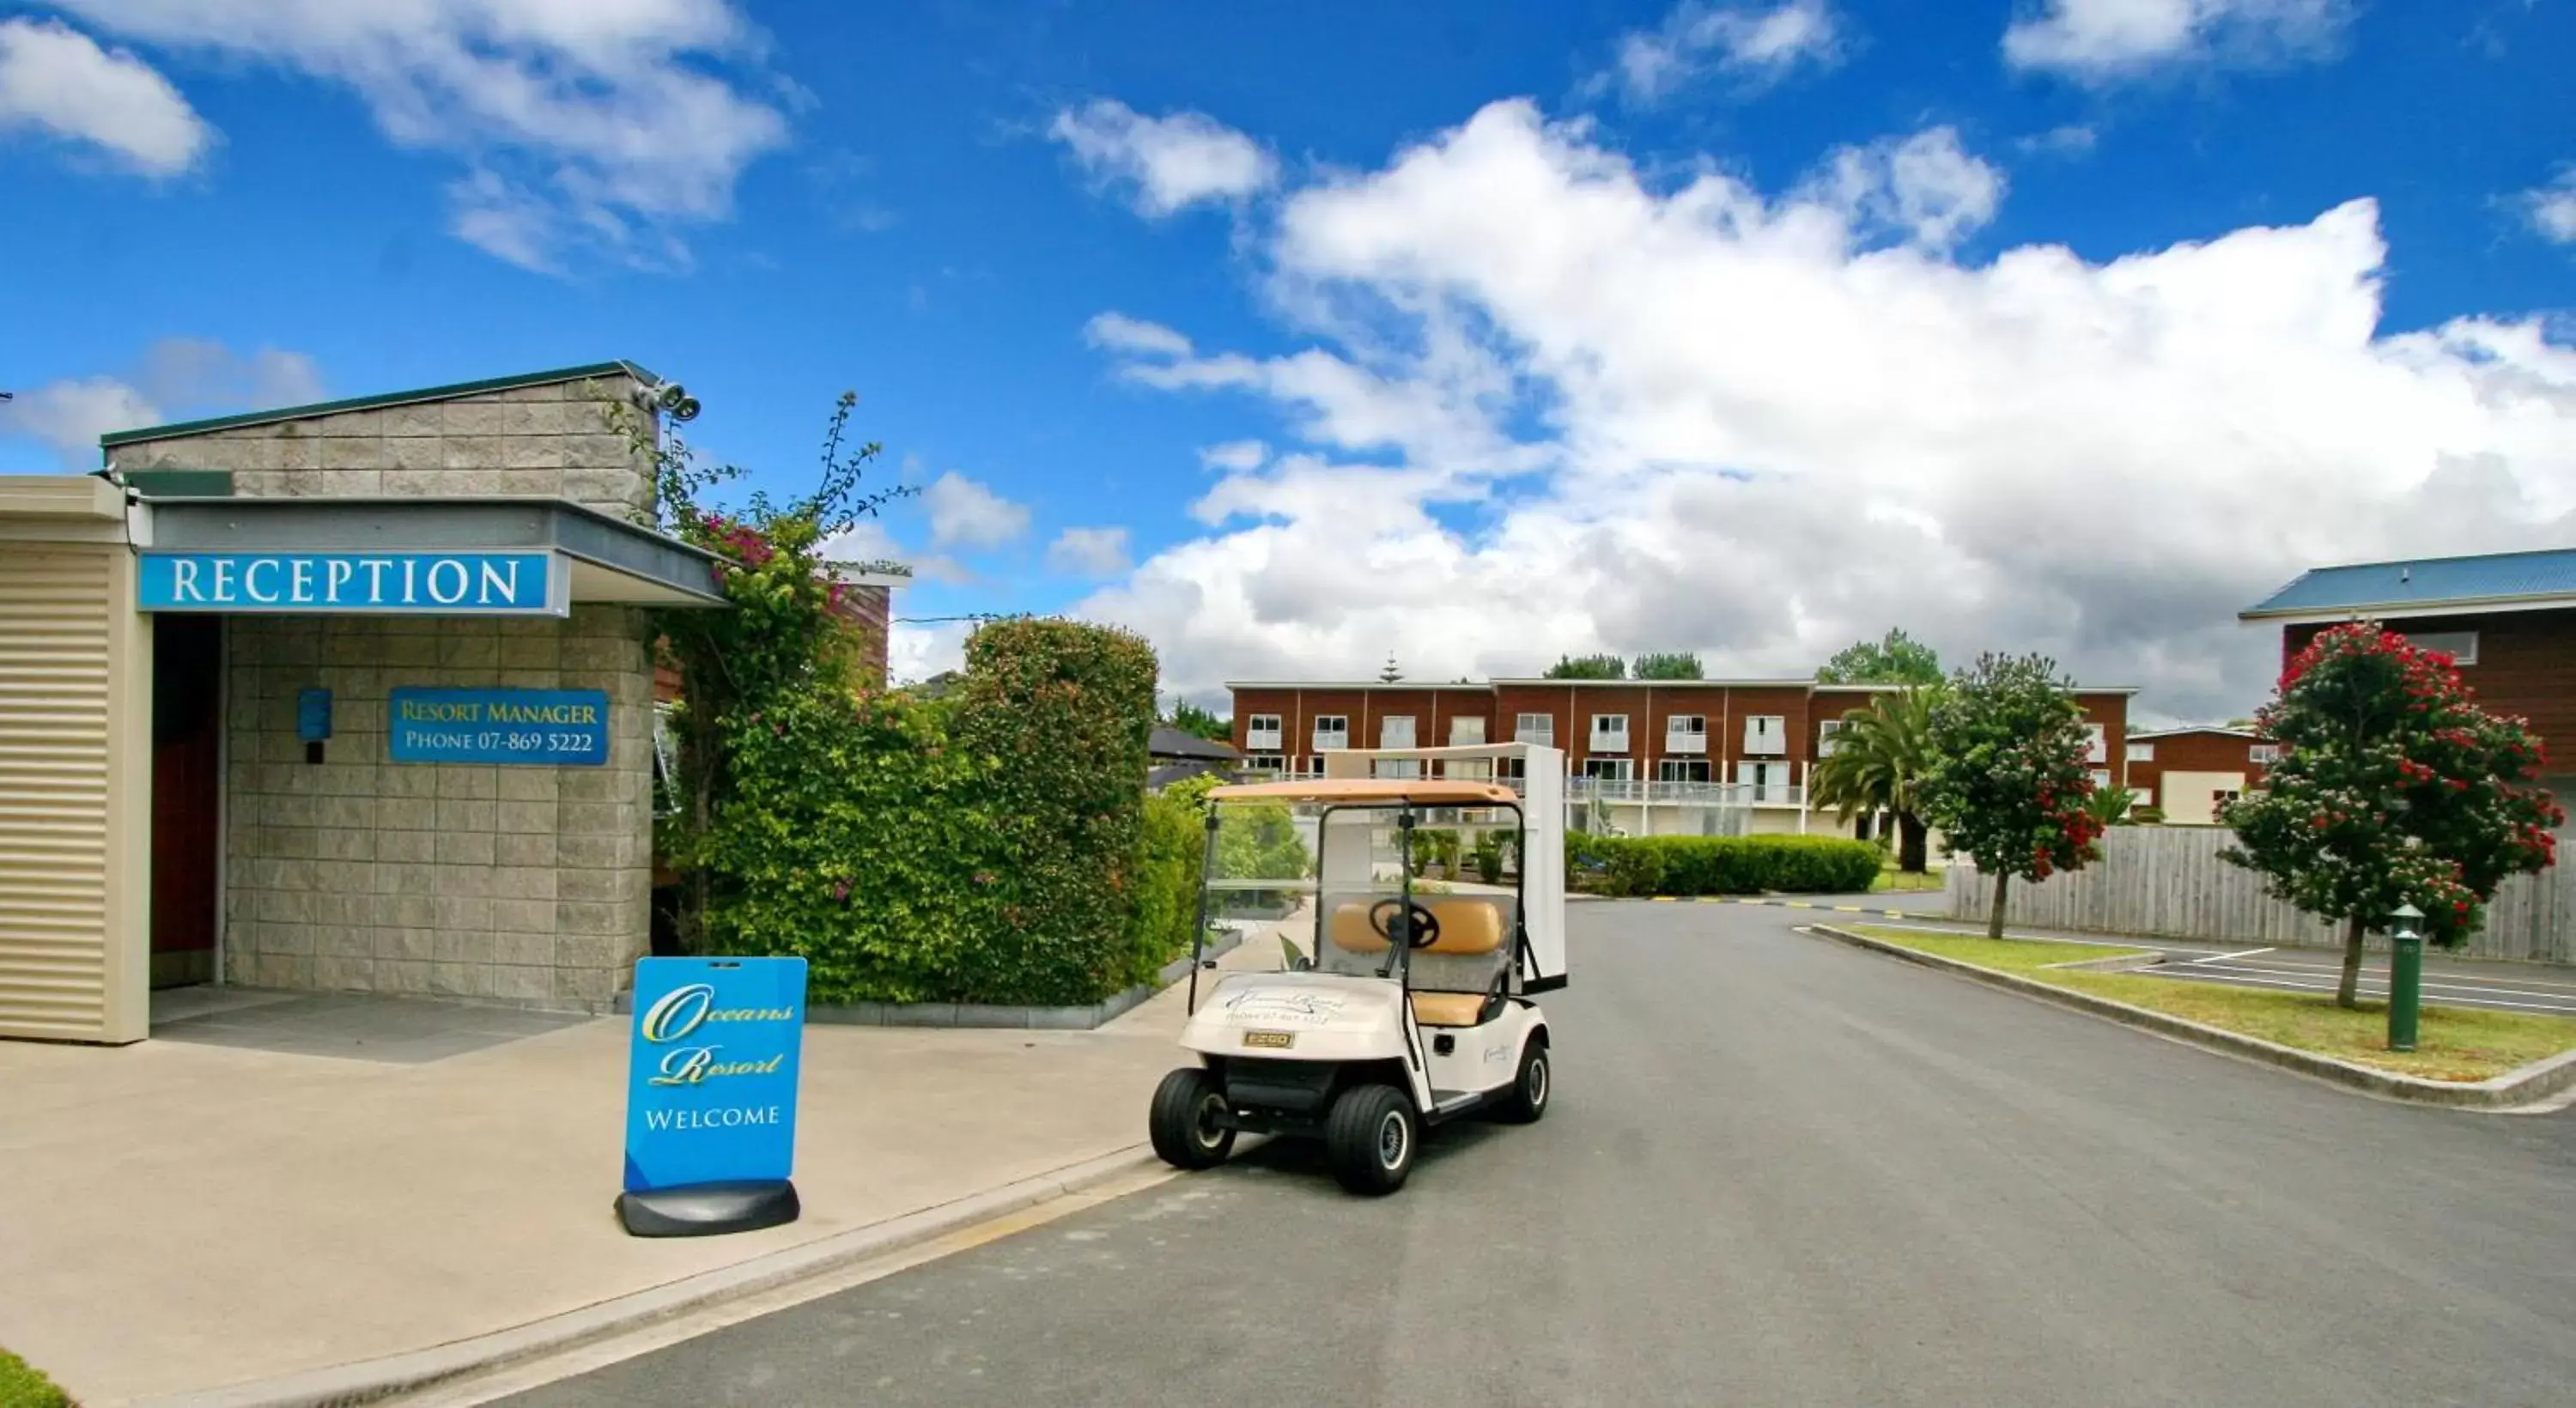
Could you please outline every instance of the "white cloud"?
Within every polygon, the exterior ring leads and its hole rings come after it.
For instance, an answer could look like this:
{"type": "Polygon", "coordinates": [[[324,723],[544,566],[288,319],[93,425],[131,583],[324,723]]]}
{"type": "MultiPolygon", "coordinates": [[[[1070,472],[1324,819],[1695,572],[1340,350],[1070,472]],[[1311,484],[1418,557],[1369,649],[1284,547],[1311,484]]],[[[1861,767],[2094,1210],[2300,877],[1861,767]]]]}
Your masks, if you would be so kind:
{"type": "Polygon", "coordinates": [[[1845,213],[1856,228],[1888,230],[1929,248],[1947,248],[1992,220],[2006,185],[2000,171],[1964,150],[1954,129],[1942,126],[1901,139],[1884,139],[1868,146],[1838,148],[1811,186],[1818,197],[1845,213]]]}
{"type": "Polygon", "coordinates": [[[2332,55],[2352,15],[2349,0],[2044,0],[2043,6],[2011,23],[2002,42],[2007,61],[2016,68],[2063,72],[2092,82],[2124,78],[2176,62],[2259,64],[2332,55]]]}
{"type": "Polygon", "coordinates": [[[985,485],[950,471],[928,484],[920,498],[930,518],[933,547],[996,548],[1007,544],[1026,533],[1032,516],[1028,507],[999,496],[985,485]]]}
{"type": "Polygon", "coordinates": [[[785,141],[786,123],[778,109],[714,70],[720,62],[756,59],[759,37],[726,0],[401,0],[397,3],[350,3],[346,0],[58,0],[59,5],[102,28],[150,45],[272,64],[353,89],[396,145],[451,153],[465,170],[450,186],[453,232],[499,257],[532,268],[560,268],[577,252],[654,265],[686,259],[676,228],[726,214],[737,175],[755,157],[785,141]]]}
{"type": "Polygon", "coordinates": [[[2016,140],[2015,147],[2026,154],[2078,157],[2091,154],[2098,144],[2098,132],[2090,125],[2068,124],[2016,140]]]}
{"type": "Polygon", "coordinates": [[[1803,63],[1829,68],[1841,58],[1841,40],[1836,19],[1824,0],[1783,0],[1775,5],[1745,4],[1714,6],[1695,0],[1683,0],[1654,31],[1632,31],[1622,36],[1614,68],[1595,81],[1595,88],[1616,80],[1631,101],[1649,104],[1665,98],[1713,69],[1758,83],[1777,79],[1803,63]]]}
{"type": "MultiPolygon", "coordinates": [[[[1549,126],[1529,103],[1503,102],[1365,172],[1287,193],[1262,266],[1340,311],[1308,351],[1269,360],[1220,351],[1128,368],[1140,383],[1254,398],[1307,443],[1218,480],[1195,507],[1207,530],[1154,554],[1079,609],[1147,632],[1174,691],[1205,691],[1230,677],[1369,674],[1394,647],[1417,677],[1534,671],[1567,650],[1696,649],[1717,674],[1804,672],[1847,643],[1902,624],[1961,662],[1983,649],[2042,650],[2087,680],[2146,685],[2145,707],[2177,717],[2235,717],[2261,698],[2278,666],[2277,633],[2239,624],[2233,613],[2314,563],[2565,543],[2576,529],[2576,353],[2530,321],[2477,317],[2398,336],[2379,332],[2386,249],[2371,200],[2096,263],[2055,245],[2024,245],[1971,265],[1916,243],[1880,247],[1813,191],[1768,194],[1713,170],[1678,188],[1646,178],[1586,126],[1549,126]]],[[[1936,228],[1975,202],[1931,202],[1918,180],[1917,205],[1936,228]]]]}
{"type": "Polygon", "coordinates": [[[2549,184],[2523,193],[2520,200],[2525,215],[2535,231],[2553,243],[2576,244],[2576,167],[2570,167],[2549,184]]]}
{"type": "Polygon", "coordinates": [[[888,645],[888,673],[891,682],[898,685],[917,683],[941,673],[963,669],[963,647],[974,626],[969,622],[942,622],[927,624],[908,624],[898,621],[890,626],[888,645]]]}
{"type": "Polygon", "coordinates": [[[1157,219],[1203,201],[1239,200],[1270,186],[1278,177],[1277,163],[1268,151],[1247,136],[1200,113],[1186,111],[1159,118],[1143,116],[1116,100],[1103,99],[1056,114],[1049,136],[1065,144],[1095,178],[1109,183],[1132,184],[1135,209],[1157,219]]]}
{"type": "Polygon", "coordinates": [[[1050,570],[1069,575],[1091,577],[1108,577],[1127,570],[1132,565],[1129,553],[1129,529],[1122,527],[1069,527],[1061,531],[1048,550],[1047,560],[1050,570]]]}
{"type": "Polygon", "coordinates": [[[309,356],[267,348],[245,356],[213,341],[167,337],[151,345],[137,365],[118,374],[64,378],[20,393],[13,402],[0,403],[0,433],[16,433],[45,441],[70,466],[87,470],[100,463],[99,437],[107,432],[140,428],[179,419],[315,403],[324,397],[318,370],[309,356]]]}
{"type": "Polygon", "coordinates": [[[1115,351],[1163,357],[1186,357],[1193,351],[1191,340],[1167,326],[1109,311],[1097,315],[1088,322],[1085,329],[1086,340],[1093,346],[1115,351]]]}
{"type": "Polygon", "coordinates": [[[213,131],[163,75],[128,51],[105,52],[92,39],[62,23],[18,18],[0,21],[0,133],[27,128],[103,150],[137,171],[156,177],[174,176],[193,168],[214,139],[213,131]]]}
{"type": "Polygon", "coordinates": [[[1228,442],[1204,448],[1199,452],[1203,467],[1237,473],[1245,472],[1258,468],[1268,458],[1268,446],[1260,440],[1248,439],[1228,442]]]}
{"type": "Polygon", "coordinates": [[[975,581],[974,574],[953,556],[921,552],[904,547],[881,520],[865,518],[818,544],[818,555],[825,561],[849,563],[894,562],[910,568],[915,580],[967,586],[975,581]]]}

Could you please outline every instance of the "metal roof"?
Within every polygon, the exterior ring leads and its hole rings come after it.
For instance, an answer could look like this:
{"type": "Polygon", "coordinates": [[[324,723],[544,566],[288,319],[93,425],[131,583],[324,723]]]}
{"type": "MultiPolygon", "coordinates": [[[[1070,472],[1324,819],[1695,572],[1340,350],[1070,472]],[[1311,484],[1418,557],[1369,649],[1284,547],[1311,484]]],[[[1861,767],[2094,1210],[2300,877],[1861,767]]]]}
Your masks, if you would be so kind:
{"type": "Polygon", "coordinates": [[[2186,726],[2127,734],[2127,741],[2150,741],[2188,735],[2215,735],[2260,742],[2260,735],[2255,732],[2216,725],[2186,726]]]}
{"type": "Polygon", "coordinates": [[[327,402],[111,432],[101,435],[99,443],[104,450],[140,442],[196,435],[224,429],[401,405],[453,399],[505,390],[616,375],[628,375],[651,387],[661,380],[634,363],[621,360],[327,402]]]}
{"type": "Polygon", "coordinates": [[[2240,619],[2299,619],[2336,620],[2358,615],[2401,615],[2430,608],[2457,608],[2474,605],[2510,610],[2576,605],[2576,548],[2343,565],[2311,569],[2258,604],[2240,612],[2240,619]]]}

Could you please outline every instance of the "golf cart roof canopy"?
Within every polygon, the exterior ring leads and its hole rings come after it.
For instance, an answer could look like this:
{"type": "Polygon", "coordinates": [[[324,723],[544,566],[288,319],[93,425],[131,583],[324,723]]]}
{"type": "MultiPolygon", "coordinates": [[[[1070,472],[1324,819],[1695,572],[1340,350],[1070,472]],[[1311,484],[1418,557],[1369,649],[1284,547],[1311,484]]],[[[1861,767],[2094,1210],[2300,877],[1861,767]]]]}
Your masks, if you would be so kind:
{"type": "Polygon", "coordinates": [[[1257,800],[1340,804],[1409,803],[1430,806],[1519,806],[1521,798],[1510,788],[1486,782],[1411,778],[1363,779],[1355,778],[1272,782],[1218,786],[1208,794],[1212,801],[1257,800]]]}

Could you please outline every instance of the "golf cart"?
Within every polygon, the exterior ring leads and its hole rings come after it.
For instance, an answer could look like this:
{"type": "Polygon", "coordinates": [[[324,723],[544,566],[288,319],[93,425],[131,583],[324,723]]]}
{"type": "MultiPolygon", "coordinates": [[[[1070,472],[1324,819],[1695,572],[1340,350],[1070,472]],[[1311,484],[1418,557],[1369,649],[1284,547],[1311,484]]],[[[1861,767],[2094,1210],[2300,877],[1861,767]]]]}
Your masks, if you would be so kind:
{"type": "Polygon", "coordinates": [[[1207,859],[1183,1047],[1198,1059],[1166,1076],[1154,1096],[1148,1125],[1157,1154],[1181,1169],[1209,1169],[1228,1158],[1238,1132],[1320,1138],[1335,1178],[1353,1193],[1388,1194],[1405,1184],[1424,1128],[1479,1112],[1527,1123],[1543,1115],[1551,1093],[1549,1028],[1532,995],[1565,985],[1561,772],[1554,749],[1527,747],[1530,798],[1489,781],[1446,778],[1341,778],[1220,786],[1209,794],[1207,859]],[[1199,991],[1207,921],[1247,879],[1219,876],[1220,826],[1230,808],[1300,811],[1316,842],[1311,878],[1297,877],[1302,901],[1279,927],[1284,970],[1228,972],[1199,991]],[[1509,835],[1518,871],[1511,883],[1417,882],[1416,867],[1437,831],[1509,835]]]}

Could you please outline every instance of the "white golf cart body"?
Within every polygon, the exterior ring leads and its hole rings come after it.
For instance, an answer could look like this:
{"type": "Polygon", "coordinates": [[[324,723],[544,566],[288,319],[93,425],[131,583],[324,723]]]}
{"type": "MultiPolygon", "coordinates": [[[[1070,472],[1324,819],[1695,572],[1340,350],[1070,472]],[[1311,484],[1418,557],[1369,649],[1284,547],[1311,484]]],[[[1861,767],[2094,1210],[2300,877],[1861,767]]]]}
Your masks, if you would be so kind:
{"type": "Polygon", "coordinates": [[[1486,761],[1500,753],[1525,758],[1524,793],[1480,778],[1347,777],[1218,788],[1211,807],[1247,802],[1290,805],[1312,818],[1318,865],[1296,911],[1278,930],[1298,950],[1286,972],[1194,973],[1191,1013],[1180,1041],[1206,1068],[1206,1115],[1229,1131],[1314,1134],[1343,1092],[1363,1083],[1401,1090],[1417,1125],[1426,1125],[1504,1104],[1533,1119],[1546,1098],[1548,1027],[1534,996],[1565,984],[1562,758],[1554,749],[1517,745],[1410,751],[1422,772],[1451,753],[1486,761]],[[1515,833],[1516,878],[1505,884],[1468,883],[1453,875],[1418,890],[1401,857],[1441,831],[1515,833]],[[1532,1046],[1541,1048],[1535,1097],[1528,1091],[1532,1046]]]}

